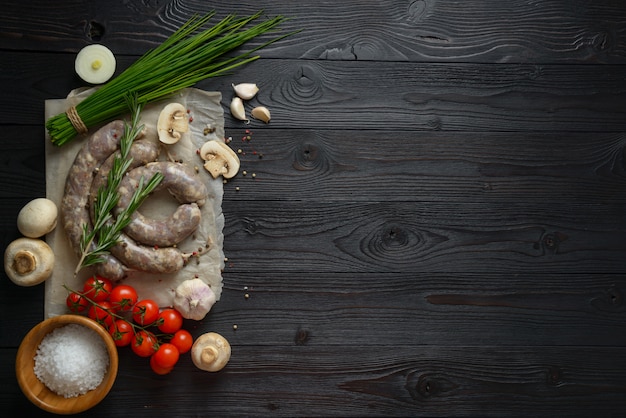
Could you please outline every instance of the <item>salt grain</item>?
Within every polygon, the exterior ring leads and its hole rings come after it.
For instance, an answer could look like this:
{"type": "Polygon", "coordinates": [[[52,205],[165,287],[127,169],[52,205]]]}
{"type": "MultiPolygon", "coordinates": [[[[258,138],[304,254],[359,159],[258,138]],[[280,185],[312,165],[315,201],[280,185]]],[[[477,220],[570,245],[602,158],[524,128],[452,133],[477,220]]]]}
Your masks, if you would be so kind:
{"type": "Polygon", "coordinates": [[[109,358],[106,346],[99,335],[94,331],[79,324],[71,324],[57,328],[43,338],[37,350],[34,371],[38,379],[51,390],[66,398],[76,397],[96,388],[102,381],[109,365],[109,358]]]}

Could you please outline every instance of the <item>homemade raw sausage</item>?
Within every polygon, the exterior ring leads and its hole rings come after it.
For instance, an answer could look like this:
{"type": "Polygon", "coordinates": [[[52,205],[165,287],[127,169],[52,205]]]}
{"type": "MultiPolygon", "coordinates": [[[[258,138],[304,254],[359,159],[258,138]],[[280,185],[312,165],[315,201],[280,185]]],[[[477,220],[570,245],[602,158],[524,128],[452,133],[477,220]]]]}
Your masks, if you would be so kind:
{"type": "Polygon", "coordinates": [[[139,245],[130,238],[126,234],[122,233],[118,244],[111,248],[111,253],[125,265],[129,268],[150,273],[175,273],[183,268],[185,261],[185,256],[181,251],[174,247],[168,247],[162,248],[139,245]]]}
{"type": "Polygon", "coordinates": [[[206,187],[202,182],[195,171],[182,164],[165,161],[146,164],[129,171],[120,184],[119,191],[121,195],[114,213],[117,215],[127,208],[133,194],[142,178],[146,181],[159,171],[164,177],[155,191],[166,189],[181,203],[172,215],[164,219],[152,219],[145,216],[137,209],[131,216],[131,222],[124,230],[128,236],[143,244],[154,246],[171,246],[179,243],[197,229],[201,219],[201,213],[199,206],[203,205],[208,195],[206,187]]]}
{"type": "MultiPolygon", "coordinates": [[[[75,158],[67,176],[64,193],[60,206],[61,222],[69,241],[71,247],[78,257],[82,256],[81,241],[84,226],[91,232],[91,226],[89,210],[89,202],[90,190],[94,174],[98,167],[117,149],[124,130],[124,121],[116,120],[104,126],[94,133],[85,143],[75,158]]],[[[104,257],[106,262],[98,264],[99,268],[99,273],[113,280],[119,280],[125,275],[124,269],[120,262],[113,257],[108,255],[104,257]]],[[[90,249],[94,249],[96,245],[92,243],[90,249]]]]}
{"type": "MultiPolygon", "coordinates": [[[[144,139],[140,139],[134,141],[129,150],[129,155],[132,159],[128,169],[132,169],[156,160],[159,154],[159,147],[155,142],[144,139]]],[[[97,197],[99,188],[108,184],[108,176],[115,158],[119,156],[119,152],[113,152],[97,170],[90,189],[90,213],[92,224],[95,220],[95,215],[93,203],[97,197]]]]}

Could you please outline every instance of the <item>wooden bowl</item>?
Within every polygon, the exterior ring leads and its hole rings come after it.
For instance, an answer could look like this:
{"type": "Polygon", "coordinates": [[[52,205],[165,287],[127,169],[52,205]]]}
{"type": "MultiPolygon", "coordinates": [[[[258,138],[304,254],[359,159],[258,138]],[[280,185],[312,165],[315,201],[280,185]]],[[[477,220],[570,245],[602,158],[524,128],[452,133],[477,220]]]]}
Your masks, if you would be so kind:
{"type": "Polygon", "coordinates": [[[75,414],[86,410],[98,404],[109,392],[116,378],[118,367],[118,351],[113,339],[103,327],[94,321],[86,317],[78,315],[61,315],[43,321],[34,327],[24,338],[18,350],[16,360],[16,373],[19,386],[28,399],[41,409],[58,414],[75,414]],[[95,331],[104,340],[109,356],[109,366],[103,380],[97,388],[79,396],[67,398],[57,394],[46,387],[36,376],[34,370],[36,352],[43,338],[54,329],[70,324],[79,324],[95,331]]]}

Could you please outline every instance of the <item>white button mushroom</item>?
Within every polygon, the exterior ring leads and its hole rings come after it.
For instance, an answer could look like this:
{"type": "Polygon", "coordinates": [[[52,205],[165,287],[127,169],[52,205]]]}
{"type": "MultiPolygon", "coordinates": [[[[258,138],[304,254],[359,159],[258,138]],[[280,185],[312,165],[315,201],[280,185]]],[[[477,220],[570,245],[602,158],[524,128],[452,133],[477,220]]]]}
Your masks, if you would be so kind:
{"type": "Polygon", "coordinates": [[[224,337],[217,333],[213,332],[209,332],[198,337],[194,343],[191,350],[191,357],[195,366],[202,370],[212,372],[216,372],[224,368],[228,362],[231,355],[231,348],[229,343],[224,337]]]}
{"type": "Polygon", "coordinates": [[[56,227],[58,214],[58,210],[56,204],[51,200],[44,198],[37,198],[27,203],[20,211],[17,218],[17,227],[23,236],[31,238],[39,238],[49,233],[56,227]]]}
{"type": "Polygon", "coordinates": [[[207,141],[200,149],[200,156],[205,161],[204,168],[215,178],[219,177],[220,175],[227,179],[232,178],[238,172],[240,165],[240,160],[236,153],[226,144],[218,140],[207,141]]]}
{"type": "Polygon", "coordinates": [[[160,112],[157,123],[158,136],[160,141],[165,144],[173,144],[177,142],[181,139],[183,133],[187,132],[189,121],[186,109],[181,103],[170,103],[160,112]]]}
{"type": "Polygon", "coordinates": [[[5,251],[4,258],[4,265],[7,276],[16,284],[22,286],[34,286],[44,281],[49,278],[53,271],[55,258],[52,249],[45,241],[38,239],[23,237],[15,240],[9,244],[5,251]]]}

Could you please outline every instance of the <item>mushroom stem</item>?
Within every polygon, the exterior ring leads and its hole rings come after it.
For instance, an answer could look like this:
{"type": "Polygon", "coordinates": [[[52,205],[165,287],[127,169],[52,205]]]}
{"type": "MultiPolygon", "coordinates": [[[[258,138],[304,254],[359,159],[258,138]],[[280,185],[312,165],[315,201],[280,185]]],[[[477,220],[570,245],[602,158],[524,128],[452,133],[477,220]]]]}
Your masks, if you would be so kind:
{"type": "Polygon", "coordinates": [[[36,270],[37,262],[34,254],[29,251],[25,250],[20,250],[15,254],[13,262],[13,267],[19,275],[24,275],[36,270]]]}
{"type": "Polygon", "coordinates": [[[201,355],[201,359],[203,363],[207,364],[211,364],[215,362],[219,354],[218,350],[213,346],[205,346],[202,351],[201,355]]]}

